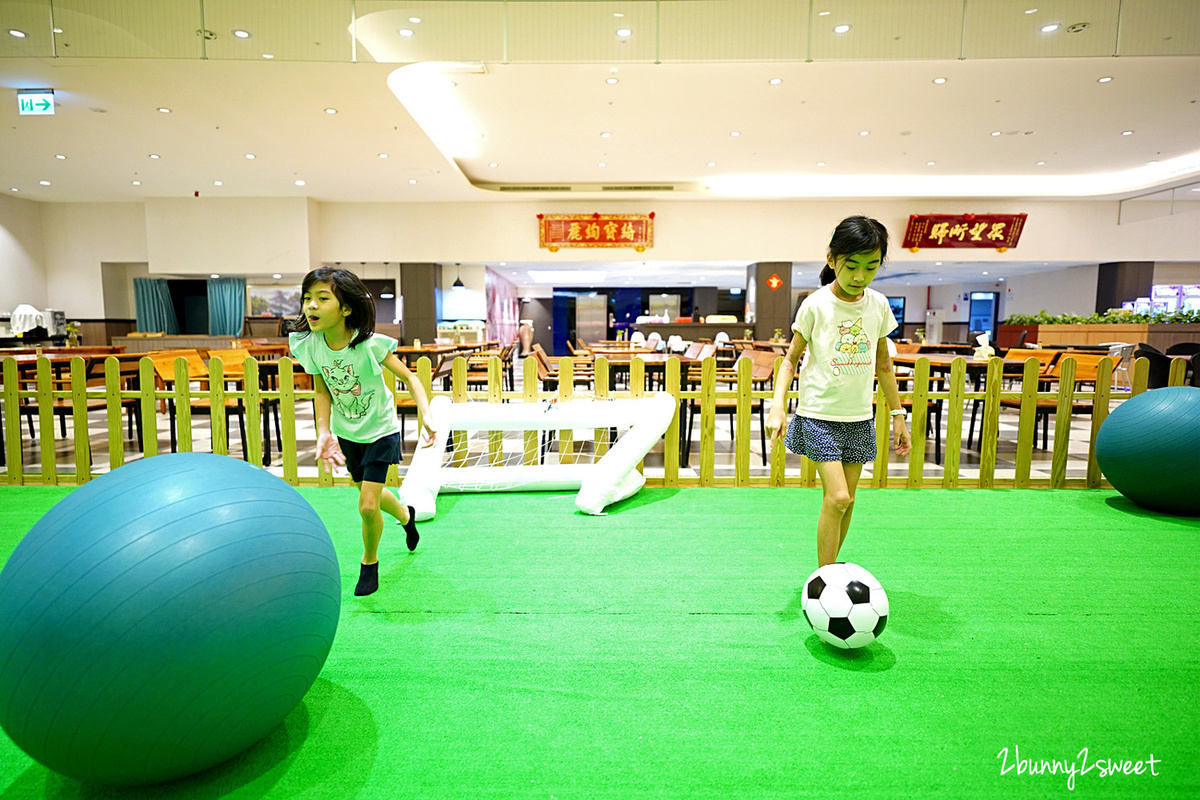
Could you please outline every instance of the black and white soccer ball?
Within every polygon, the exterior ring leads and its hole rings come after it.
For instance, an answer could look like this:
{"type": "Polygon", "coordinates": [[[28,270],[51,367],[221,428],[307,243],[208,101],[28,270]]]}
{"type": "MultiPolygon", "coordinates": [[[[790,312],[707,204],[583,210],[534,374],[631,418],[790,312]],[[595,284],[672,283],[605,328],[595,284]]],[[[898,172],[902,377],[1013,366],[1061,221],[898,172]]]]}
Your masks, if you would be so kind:
{"type": "Polygon", "coordinates": [[[851,563],[839,562],[820,567],[804,583],[801,605],[806,620],[822,640],[840,649],[854,649],[862,647],[875,640],[887,625],[889,610],[888,598],[879,581],[861,566],[851,563]]]}

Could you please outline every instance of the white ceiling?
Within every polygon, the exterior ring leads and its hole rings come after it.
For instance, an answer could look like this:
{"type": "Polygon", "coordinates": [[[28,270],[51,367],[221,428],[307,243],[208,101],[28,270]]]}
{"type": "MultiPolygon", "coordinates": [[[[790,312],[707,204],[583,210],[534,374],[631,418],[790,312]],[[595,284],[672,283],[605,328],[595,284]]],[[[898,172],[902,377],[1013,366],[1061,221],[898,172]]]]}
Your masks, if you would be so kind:
{"type": "MultiPolygon", "coordinates": [[[[0,1],[0,87],[56,89],[54,117],[18,117],[15,98],[0,102],[0,191],[38,202],[132,202],[154,197],[308,197],[327,202],[503,202],[536,198],[926,197],[1121,198],[1200,179],[1200,3],[1193,0],[905,0],[679,0],[675,2],[372,2],[368,0],[205,0],[201,25],[195,0],[113,0],[98,17],[84,0],[0,1]],[[1065,26],[1048,34],[1039,29],[1052,21],[1065,26]]],[[[740,286],[745,266],[652,263],[685,287],[695,281],[740,286]]],[[[639,261],[585,265],[616,286],[646,273],[639,261]]],[[[987,265],[992,277],[1066,266],[1014,261],[987,265]]],[[[935,265],[904,263],[921,284],[937,280],[935,265]]],[[[503,267],[524,285],[530,264],[503,267]]]]}

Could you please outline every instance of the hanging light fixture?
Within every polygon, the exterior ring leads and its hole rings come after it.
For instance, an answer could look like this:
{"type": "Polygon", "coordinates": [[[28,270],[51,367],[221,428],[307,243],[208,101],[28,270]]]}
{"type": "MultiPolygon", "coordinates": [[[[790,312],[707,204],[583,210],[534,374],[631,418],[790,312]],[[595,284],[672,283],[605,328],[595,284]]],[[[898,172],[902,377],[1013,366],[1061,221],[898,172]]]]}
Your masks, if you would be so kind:
{"type": "Polygon", "coordinates": [[[459,270],[460,264],[456,262],[456,279],[452,286],[453,290],[460,290],[465,288],[465,284],[461,281],[461,277],[459,275],[459,270]]]}

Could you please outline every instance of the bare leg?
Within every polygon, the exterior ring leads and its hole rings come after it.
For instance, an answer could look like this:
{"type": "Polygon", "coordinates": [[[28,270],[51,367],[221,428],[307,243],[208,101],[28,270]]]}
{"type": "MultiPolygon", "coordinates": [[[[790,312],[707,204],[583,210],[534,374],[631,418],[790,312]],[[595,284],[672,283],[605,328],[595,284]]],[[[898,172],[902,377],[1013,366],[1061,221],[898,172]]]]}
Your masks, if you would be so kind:
{"type": "MultiPolygon", "coordinates": [[[[382,536],[383,524],[381,509],[382,495],[385,494],[383,485],[375,482],[364,481],[357,484],[360,491],[359,510],[362,521],[362,535],[364,546],[363,564],[373,564],[378,562],[378,547],[382,536]]],[[[392,500],[398,505],[393,495],[392,500]]]]}
{"type": "Polygon", "coordinates": [[[861,465],[845,465],[840,462],[816,462],[816,467],[821,479],[823,490],[823,500],[817,528],[817,551],[819,567],[835,562],[847,532],[853,501],[853,490],[848,483],[848,467],[858,467],[852,472],[855,487],[861,471],[861,465]]]}
{"type": "Polygon", "coordinates": [[[843,468],[850,499],[849,505],[842,518],[838,551],[835,555],[835,561],[845,540],[849,528],[854,506],[857,485],[863,468],[863,464],[849,463],[843,463],[843,468]]]}

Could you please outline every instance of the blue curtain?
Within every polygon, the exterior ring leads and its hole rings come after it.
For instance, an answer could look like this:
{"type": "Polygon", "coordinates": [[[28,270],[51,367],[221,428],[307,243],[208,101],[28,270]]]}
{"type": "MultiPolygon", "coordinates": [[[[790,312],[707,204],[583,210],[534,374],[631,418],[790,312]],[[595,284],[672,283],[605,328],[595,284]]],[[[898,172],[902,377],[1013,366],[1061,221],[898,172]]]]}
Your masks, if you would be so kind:
{"type": "Polygon", "coordinates": [[[179,333],[179,326],[176,318],[167,279],[156,279],[134,278],[135,296],[135,309],[137,330],[141,332],[162,332],[168,335],[175,335],[179,333]]]}
{"type": "Polygon", "coordinates": [[[243,324],[246,313],[246,284],[244,279],[237,278],[208,279],[207,286],[210,336],[240,336],[243,328],[243,324]]]}

